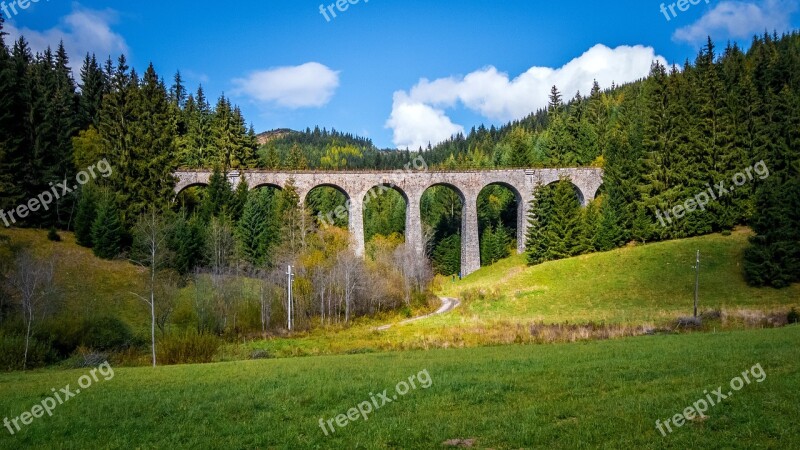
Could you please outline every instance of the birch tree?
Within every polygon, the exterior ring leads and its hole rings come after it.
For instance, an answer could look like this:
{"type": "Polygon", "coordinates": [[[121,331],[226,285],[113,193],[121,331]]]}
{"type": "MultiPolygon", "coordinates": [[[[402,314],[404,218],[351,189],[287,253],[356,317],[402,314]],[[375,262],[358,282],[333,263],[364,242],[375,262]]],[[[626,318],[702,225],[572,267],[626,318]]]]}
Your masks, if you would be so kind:
{"type": "Polygon", "coordinates": [[[146,280],[147,296],[132,293],[149,306],[151,317],[151,339],[152,361],[153,367],[156,367],[156,328],[157,324],[156,301],[156,296],[158,289],[158,272],[165,267],[169,261],[170,255],[167,245],[170,226],[165,218],[154,209],[141,215],[133,230],[133,262],[147,269],[146,280]]]}
{"type": "Polygon", "coordinates": [[[43,317],[48,311],[48,307],[52,305],[52,295],[55,291],[54,276],[54,263],[52,259],[44,260],[35,257],[30,250],[22,249],[15,259],[13,266],[8,276],[8,283],[15,294],[22,311],[26,333],[23,363],[23,370],[27,369],[27,361],[31,338],[37,316],[43,317]]]}

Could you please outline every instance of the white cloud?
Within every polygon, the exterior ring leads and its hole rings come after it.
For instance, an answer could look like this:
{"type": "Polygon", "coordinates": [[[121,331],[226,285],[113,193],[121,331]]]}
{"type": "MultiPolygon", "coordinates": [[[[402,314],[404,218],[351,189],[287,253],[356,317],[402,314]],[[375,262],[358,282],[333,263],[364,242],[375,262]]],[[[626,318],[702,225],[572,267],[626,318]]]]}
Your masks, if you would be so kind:
{"type": "Polygon", "coordinates": [[[534,67],[513,79],[494,67],[490,66],[461,77],[451,77],[434,80],[421,79],[409,92],[395,91],[393,110],[385,126],[394,130],[394,144],[400,148],[426,146],[428,142],[435,144],[463,130],[462,126],[452,122],[443,110],[461,105],[491,120],[504,122],[521,118],[547,105],[550,90],[553,85],[557,86],[565,98],[569,99],[579,90],[587,95],[595,79],[602,87],[629,82],[647,76],[652,62],[657,60],[666,65],[666,59],[655,54],[654,48],[641,46],[621,46],[614,49],[598,44],[560,68],[534,67]]]}
{"type": "Polygon", "coordinates": [[[232,80],[235,86],[234,95],[246,96],[258,102],[276,105],[292,109],[311,107],[322,107],[330,101],[339,85],[339,73],[319,63],[310,62],[297,66],[280,67],[251,73],[248,77],[232,80]]]}
{"type": "Polygon", "coordinates": [[[709,35],[716,40],[729,39],[747,39],[759,34],[776,31],[780,32],[789,30],[791,16],[797,9],[798,4],[797,0],[765,0],[760,2],[734,1],[723,1],[706,13],[696,23],[677,29],[673,35],[673,41],[700,44],[704,43],[709,35]]]}
{"type": "Polygon", "coordinates": [[[128,47],[123,37],[111,29],[111,24],[115,23],[117,18],[116,14],[112,9],[101,11],[84,8],[74,2],[72,12],[60,19],[59,24],[53,28],[42,31],[33,30],[25,27],[19,29],[11,22],[4,23],[4,31],[8,32],[7,45],[23,35],[34,52],[42,52],[49,47],[54,51],[62,40],[71,60],[71,65],[76,73],[79,69],[81,62],[87,53],[94,53],[102,61],[109,56],[114,57],[123,53],[128,53],[128,47]]]}
{"type": "Polygon", "coordinates": [[[444,140],[457,133],[464,131],[463,127],[452,123],[442,110],[434,108],[421,102],[411,100],[405,92],[399,91],[394,94],[394,101],[393,110],[386,126],[394,130],[394,136],[393,141],[398,148],[408,148],[416,150],[420,147],[426,147],[428,143],[435,144],[444,140]]]}

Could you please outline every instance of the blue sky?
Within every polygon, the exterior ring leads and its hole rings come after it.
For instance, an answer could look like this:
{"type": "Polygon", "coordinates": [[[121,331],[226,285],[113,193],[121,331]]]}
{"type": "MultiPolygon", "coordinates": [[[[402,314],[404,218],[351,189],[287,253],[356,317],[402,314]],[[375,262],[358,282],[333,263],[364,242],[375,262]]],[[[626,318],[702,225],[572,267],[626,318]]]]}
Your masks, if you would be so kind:
{"type": "Polygon", "coordinates": [[[595,78],[605,87],[643,77],[654,59],[670,63],[693,59],[708,34],[722,47],[729,40],[748,43],[752,34],[775,29],[781,32],[797,27],[798,0],[694,0],[698,5],[674,3],[672,15],[669,2],[650,0],[604,2],[586,1],[493,0],[485,1],[360,0],[342,12],[333,5],[336,19],[326,10],[329,21],[319,11],[335,0],[166,1],[162,2],[40,0],[23,10],[18,4],[5,28],[12,38],[22,33],[36,51],[64,40],[76,67],[87,50],[103,58],[123,52],[140,73],[150,61],[168,82],[179,69],[191,91],[201,83],[213,101],[223,92],[241,107],[258,132],[283,127],[299,129],[316,125],[352,132],[372,139],[380,147],[404,147],[436,142],[457,131],[481,124],[499,124],[524,116],[544,105],[551,85],[556,84],[568,98],[579,89],[585,93],[595,78]]]}

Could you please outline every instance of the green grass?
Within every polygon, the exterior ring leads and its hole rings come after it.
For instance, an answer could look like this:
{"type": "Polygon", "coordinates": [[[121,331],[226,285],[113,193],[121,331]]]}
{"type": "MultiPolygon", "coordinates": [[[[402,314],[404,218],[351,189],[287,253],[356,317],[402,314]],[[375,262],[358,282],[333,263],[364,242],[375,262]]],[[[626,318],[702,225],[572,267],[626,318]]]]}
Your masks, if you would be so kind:
{"type": "Polygon", "coordinates": [[[702,256],[700,278],[700,310],[723,309],[787,310],[800,299],[800,284],[784,290],[750,287],[744,281],[741,268],[742,254],[747,245],[748,231],[742,228],[729,236],[715,235],[630,247],[527,267],[524,255],[515,256],[483,269],[457,283],[444,283],[441,295],[457,297],[470,290],[495,291],[500,298],[467,302],[463,311],[467,317],[473,316],[485,321],[498,320],[530,320],[548,323],[573,322],[597,322],[635,324],[646,322],[661,322],[692,313],[695,281],[695,251],[700,250],[702,256]]]}
{"type": "Polygon", "coordinates": [[[96,258],[91,250],[77,245],[73,233],[59,232],[63,242],[55,243],[47,240],[47,230],[19,229],[5,229],[1,233],[11,238],[13,244],[22,244],[28,247],[36,254],[56,262],[56,281],[60,291],[63,309],[61,313],[67,316],[112,315],[122,318],[133,326],[145,326],[149,317],[148,311],[142,302],[134,297],[130,292],[140,292],[144,284],[141,269],[124,260],[108,261],[96,258]]]}
{"type": "MultiPolygon", "coordinates": [[[[800,326],[777,329],[740,331],[711,334],[666,335],[573,344],[492,347],[273,360],[150,368],[117,368],[113,379],[99,382],[55,410],[53,417],[40,418],[13,437],[0,429],[0,448],[440,448],[446,439],[477,439],[477,448],[788,448],[797,447],[800,374],[798,369],[800,326]],[[708,411],[707,421],[688,424],[664,438],[655,430],[655,421],[677,413],[756,364],[761,364],[768,377],[761,383],[752,383],[708,411]],[[374,412],[367,421],[357,420],[327,438],[319,427],[319,418],[333,418],[386,389],[425,369],[433,381],[428,389],[419,388],[374,412]]],[[[87,370],[44,371],[0,375],[0,415],[14,417],[41,401],[52,389],[75,383],[87,370]]]]}

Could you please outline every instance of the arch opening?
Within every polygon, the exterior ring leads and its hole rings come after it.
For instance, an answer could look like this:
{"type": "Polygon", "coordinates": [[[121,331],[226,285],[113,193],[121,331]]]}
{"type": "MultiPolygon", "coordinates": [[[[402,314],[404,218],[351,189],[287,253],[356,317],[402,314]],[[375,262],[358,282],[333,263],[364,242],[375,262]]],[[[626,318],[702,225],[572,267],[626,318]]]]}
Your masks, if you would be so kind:
{"type": "Polygon", "coordinates": [[[323,184],[313,187],[308,193],[305,199],[305,203],[311,214],[320,226],[335,226],[341,228],[348,229],[350,222],[350,200],[349,196],[345,190],[338,186],[333,184],[323,184]]]}
{"type": "Polygon", "coordinates": [[[427,188],[421,198],[421,218],[426,244],[425,252],[430,256],[431,263],[435,272],[447,276],[460,274],[462,267],[462,234],[463,214],[465,203],[465,197],[462,191],[450,184],[437,184],[427,188]]]}
{"type": "Polygon", "coordinates": [[[387,184],[380,184],[370,189],[363,199],[364,231],[365,240],[368,246],[374,239],[383,238],[395,243],[404,242],[405,238],[408,211],[407,210],[409,202],[406,194],[400,188],[387,184]]]}
{"type": "Polygon", "coordinates": [[[523,223],[522,196],[512,185],[500,182],[487,185],[480,192],[477,199],[478,225],[480,244],[480,257],[482,266],[487,266],[511,255],[518,247],[518,240],[525,238],[518,235],[523,223]]]}

